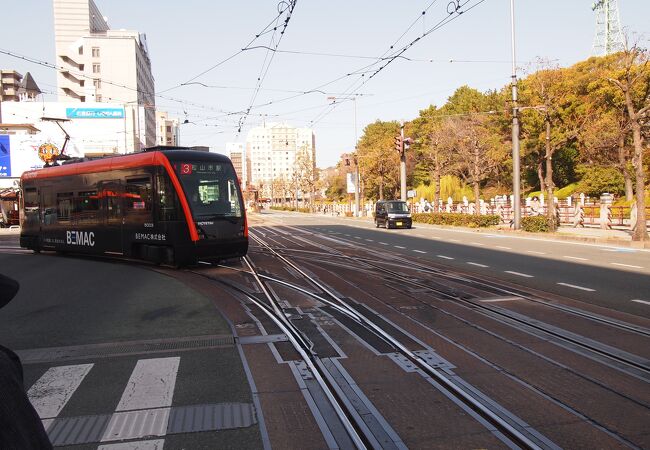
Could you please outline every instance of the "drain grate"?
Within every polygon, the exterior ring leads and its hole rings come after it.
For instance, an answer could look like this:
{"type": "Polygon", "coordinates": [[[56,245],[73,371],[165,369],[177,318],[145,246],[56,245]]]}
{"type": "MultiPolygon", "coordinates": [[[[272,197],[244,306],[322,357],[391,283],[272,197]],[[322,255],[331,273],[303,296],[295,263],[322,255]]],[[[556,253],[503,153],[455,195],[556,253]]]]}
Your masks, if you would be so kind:
{"type": "Polygon", "coordinates": [[[23,364],[32,364],[70,360],[89,359],[131,355],[157,353],[172,351],[184,351],[213,348],[233,347],[235,343],[233,335],[210,335],[206,336],[197,336],[169,339],[148,340],[112,343],[107,343],[77,346],[58,347],[22,350],[16,351],[23,364]]]}

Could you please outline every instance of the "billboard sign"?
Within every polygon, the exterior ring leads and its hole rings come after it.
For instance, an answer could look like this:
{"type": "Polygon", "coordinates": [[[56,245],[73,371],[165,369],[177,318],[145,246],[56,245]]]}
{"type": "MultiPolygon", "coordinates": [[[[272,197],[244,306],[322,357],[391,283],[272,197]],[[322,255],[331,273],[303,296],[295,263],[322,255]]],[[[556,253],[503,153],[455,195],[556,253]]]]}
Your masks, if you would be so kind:
{"type": "Polygon", "coordinates": [[[125,112],[123,108],[66,108],[66,118],[91,119],[121,119],[125,117],[125,112]]]}
{"type": "Polygon", "coordinates": [[[0,135],[0,177],[11,177],[11,166],[10,143],[10,135],[0,135]]]}

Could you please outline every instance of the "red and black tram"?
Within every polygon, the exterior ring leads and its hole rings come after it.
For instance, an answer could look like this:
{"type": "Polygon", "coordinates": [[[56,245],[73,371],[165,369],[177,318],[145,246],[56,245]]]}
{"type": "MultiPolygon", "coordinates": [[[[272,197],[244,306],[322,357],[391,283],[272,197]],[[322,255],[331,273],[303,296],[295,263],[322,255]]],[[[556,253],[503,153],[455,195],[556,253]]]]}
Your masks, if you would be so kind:
{"type": "Polygon", "coordinates": [[[132,154],[77,162],[71,160],[62,165],[26,172],[22,175],[21,222],[20,246],[38,251],[51,250],[63,252],[121,256],[177,266],[196,264],[200,260],[216,260],[244,256],[248,248],[248,233],[246,215],[240,186],[232,163],[225,155],[175,148],[155,148],[132,154]]]}

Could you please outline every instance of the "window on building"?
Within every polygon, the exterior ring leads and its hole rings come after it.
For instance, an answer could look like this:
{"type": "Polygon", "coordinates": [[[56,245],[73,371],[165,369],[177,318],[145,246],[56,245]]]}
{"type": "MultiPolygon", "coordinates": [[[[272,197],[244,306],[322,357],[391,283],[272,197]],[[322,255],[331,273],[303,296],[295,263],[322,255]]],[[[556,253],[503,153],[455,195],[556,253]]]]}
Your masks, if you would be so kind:
{"type": "Polygon", "coordinates": [[[93,82],[94,87],[97,89],[101,89],[101,79],[94,79],[93,82]]]}
{"type": "Polygon", "coordinates": [[[92,47],[92,57],[99,57],[100,55],[100,51],[99,47],[92,47]]]}
{"type": "Polygon", "coordinates": [[[85,66],[83,65],[85,64],[80,64],[79,63],[78,68],[80,71],[84,71],[85,66]]]}
{"type": "Polygon", "coordinates": [[[80,46],[78,49],[78,53],[79,55],[83,55],[83,46],[80,46]]]}
{"type": "Polygon", "coordinates": [[[101,94],[97,94],[95,97],[96,102],[102,102],[102,96],[101,94]]]}
{"type": "Polygon", "coordinates": [[[84,80],[80,80],[79,83],[80,87],[84,87],[85,86],[85,82],[84,80]]]}
{"type": "Polygon", "coordinates": [[[85,96],[80,96],[80,102],[85,102],[85,96]]]}
{"type": "Polygon", "coordinates": [[[98,63],[93,63],[92,67],[93,73],[100,73],[101,71],[101,65],[98,63]]]}

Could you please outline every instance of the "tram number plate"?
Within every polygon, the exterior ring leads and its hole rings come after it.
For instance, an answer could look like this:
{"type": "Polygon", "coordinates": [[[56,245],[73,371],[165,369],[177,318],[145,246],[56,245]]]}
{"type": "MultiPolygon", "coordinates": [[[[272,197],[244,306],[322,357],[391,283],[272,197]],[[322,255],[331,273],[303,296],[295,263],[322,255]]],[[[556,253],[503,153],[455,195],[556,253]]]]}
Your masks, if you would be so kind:
{"type": "Polygon", "coordinates": [[[396,222],[396,226],[402,226],[402,222],[401,221],[397,221],[399,222],[396,222]]]}
{"type": "Polygon", "coordinates": [[[192,174],[192,165],[190,164],[181,164],[181,174],[186,175],[192,174]]]}

